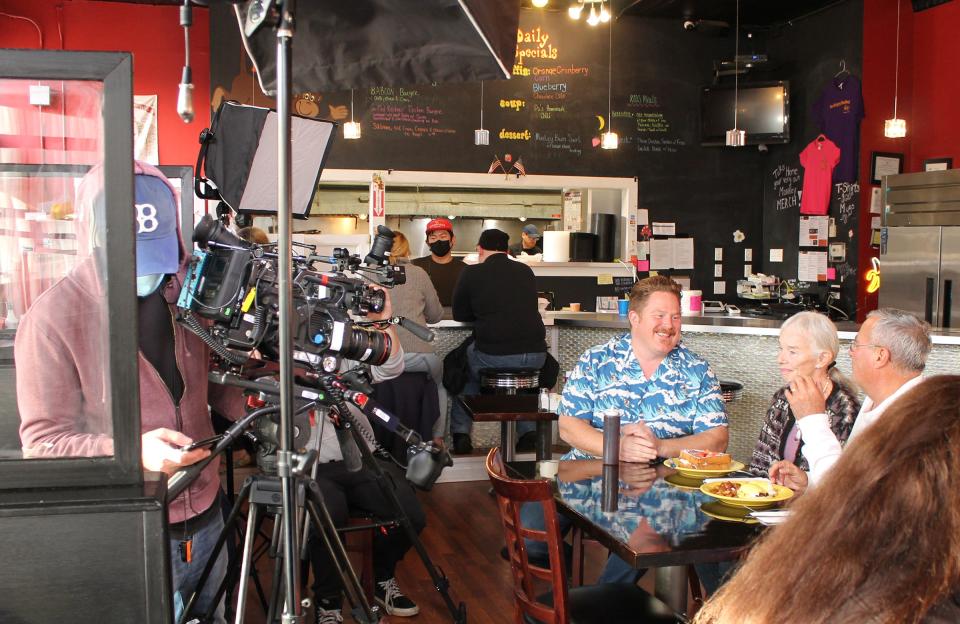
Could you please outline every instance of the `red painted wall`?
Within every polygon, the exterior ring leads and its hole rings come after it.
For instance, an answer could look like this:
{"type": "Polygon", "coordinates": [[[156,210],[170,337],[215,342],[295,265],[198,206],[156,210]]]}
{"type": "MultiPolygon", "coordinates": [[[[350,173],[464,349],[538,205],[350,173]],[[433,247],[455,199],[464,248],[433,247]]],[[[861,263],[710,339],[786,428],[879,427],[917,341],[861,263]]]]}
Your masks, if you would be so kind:
{"type": "Polygon", "coordinates": [[[41,33],[44,49],[126,51],[133,53],[134,71],[134,95],[158,95],[159,163],[169,165],[194,164],[197,156],[199,132],[209,124],[210,62],[209,15],[207,10],[195,7],[193,11],[194,25],[190,33],[190,52],[194,86],[194,106],[197,114],[193,122],[185,124],[176,113],[177,91],[184,59],[184,36],[180,27],[178,7],[79,0],[4,0],[0,12],[30,19],[36,23],[40,31],[28,21],[0,15],[0,47],[39,49],[41,33]]]}
{"type": "Polygon", "coordinates": [[[878,150],[905,154],[904,172],[921,172],[923,159],[953,157],[955,167],[960,167],[960,122],[956,121],[960,98],[960,82],[955,79],[960,61],[960,38],[957,33],[960,22],[960,1],[954,0],[918,13],[913,12],[910,0],[864,0],[863,65],[863,93],[867,115],[861,126],[861,204],[859,264],[861,271],[857,302],[858,320],[862,321],[867,312],[877,307],[877,295],[866,293],[863,277],[871,267],[871,258],[878,256],[879,251],[870,246],[871,153],[878,150]],[[898,3],[900,10],[900,62],[897,116],[907,121],[907,136],[902,139],[889,139],[883,136],[883,121],[893,117],[896,23],[898,3]]]}

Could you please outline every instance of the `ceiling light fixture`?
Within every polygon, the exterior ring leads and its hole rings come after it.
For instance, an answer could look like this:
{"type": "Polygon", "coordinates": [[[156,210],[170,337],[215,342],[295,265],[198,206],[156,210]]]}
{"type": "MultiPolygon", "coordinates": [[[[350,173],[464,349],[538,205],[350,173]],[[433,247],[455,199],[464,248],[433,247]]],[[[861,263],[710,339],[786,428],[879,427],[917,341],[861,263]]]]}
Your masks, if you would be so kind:
{"type": "Polygon", "coordinates": [[[475,145],[480,146],[484,146],[489,145],[489,131],[483,128],[483,81],[481,81],[480,86],[481,86],[480,95],[480,127],[475,130],[475,145]]]}
{"type": "Polygon", "coordinates": [[[590,12],[588,17],[586,21],[590,26],[595,26],[600,23],[600,19],[595,7],[595,4],[591,3],[590,12]]]}
{"type": "Polygon", "coordinates": [[[612,56],[612,29],[613,23],[610,22],[609,26],[608,65],[608,104],[607,127],[607,132],[601,134],[601,149],[613,150],[618,148],[618,135],[612,131],[612,56]]]}
{"type": "Polygon", "coordinates": [[[571,19],[575,20],[579,20],[581,16],[583,8],[582,2],[574,2],[568,9],[568,15],[571,19]]]}
{"type": "Polygon", "coordinates": [[[734,68],[735,84],[734,97],[734,127],[726,132],[726,146],[737,147],[745,145],[745,131],[738,128],[738,82],[739,70],[738,66],[739,54],[739,0],[736,0],[736,7],[735,47],[734,68]]]}
{"type": "Polygon", "coordinates": [[[542,8],[546,7],[549,1],[550,0],[531,0],[531,3],[533,7],[538,8],[542,8]]]}
{"type": "Polygon", "coordinates": [[[904,120],[897,117],[898,89],[899,57],[900,12],[900,0],[897,0],[897,20],[896,43],[895,76],[894,114],[892,119],[885,120],[884,125],[884,136],[888,138],[903,138],[906,134],[906,124],[904,120]]]}
{"type": "Polygon", "coordinates": [[[361,128],[360,123],[354,121],[354,90],[351,88],[351,104],[350,108],[351,114],[351,121],[344,123],[343,129],[344,139],[351,140],[361,139],[361,128]]]}

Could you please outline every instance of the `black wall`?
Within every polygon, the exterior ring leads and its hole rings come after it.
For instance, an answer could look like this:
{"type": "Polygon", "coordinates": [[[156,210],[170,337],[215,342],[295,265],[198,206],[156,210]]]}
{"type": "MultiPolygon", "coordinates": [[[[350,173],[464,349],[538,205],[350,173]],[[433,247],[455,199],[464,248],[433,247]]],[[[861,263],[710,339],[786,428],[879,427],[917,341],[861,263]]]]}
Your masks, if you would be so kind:
{"type": "MultiPolygon", "coordinates": [[[[714,83],[714,61],[732,59],[734,39],[684,31],[677,21],[625,17],[614,23],[613,32],[611,95],[612,129],[620,135],[620,149],[611,152],[599,149],[600,121],[608,124],[609,29],[571,21],[564,12],[521,11],[520,31],[533,40],[518,42],[519,58],[511,81],[484,82],[483,126],[490,131],[490,146],[474,146],[474,130],[480,126],[481,97],[479,83],[390,87],[355,90],[353,117],[363,125],[363,139],[355,141],[336,140],[326,166],[335,168],[486,172],[495,157],[521,159],[528,174],[638,177],[639,207],[648,209],[651,221],[676,222],[678,234],[695,237],[695,269],[691,285],[704,291],[705,298],[713,298],[714,247],[724,248],[723,269],[728,301],[734,299],[736,280],[744,275],[744,248],[753,250],[752,268],[795,278],[797,212],[775,213],[765,187],[778,164],[798,166],[797,154],[816,133],[809,127],[807,111],[821,83],[834,73],[841,57],[859,75],[863,0],[852,1],[778,32],[760,33],[742,47],[768,45],[775,70],[746,77],[757,80],[786,79],[792,82],[793,143],[761,152],[756,147],[734,148],[699,146],[700,87],[714,83]],[[780,246],[795,265],[765,266],[766,249],[780,246]],[[732,239],[737,229],[747,236],[741,244],[732,239]]],[[[251,79],[243,66],[235,24],[217,14],[227,10],[216,5],[211,10],[211,80],[215,94],[265,106],[263,97],[251,102],[251,79]]],[[[301,94],[296,104],[300,114],[349,119],[350,92],[301,94]]]]}

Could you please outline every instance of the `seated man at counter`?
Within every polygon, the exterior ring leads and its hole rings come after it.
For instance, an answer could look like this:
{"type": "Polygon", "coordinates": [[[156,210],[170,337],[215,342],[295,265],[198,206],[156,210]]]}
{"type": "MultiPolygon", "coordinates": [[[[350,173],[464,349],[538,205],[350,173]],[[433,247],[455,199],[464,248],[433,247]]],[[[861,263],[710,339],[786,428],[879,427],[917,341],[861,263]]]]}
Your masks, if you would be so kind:
{"type": "Polygon", "coordinates": [[[447,307],[452,306],[454,289],[462,271],[467,266],[461,258],[454,257],[452,251],[456,240],[454,235],[451,221],[445,218],[435,218],[428,222],[426,228],[426,241],[432,255],[414,259],[411,263],[423,269],[429,276],[437,292],[442,306],[447,307]]]}
{"type": "Polygon", "coordinates": [[[540,244],[541,234],[536,225],[532,224],[527,224],[522,228],[521,235],[521,242],[510,246],[509,251],[510,255],[515,257],[522,254],[535,255],[544,253],[540,244]]]}
{"type": "MultiPolygon", "coordinates": [[[[538,309],[535,275],[529,267],[513,260],[507,254],[509,236],[499,229],[489,229],[482,232],[477,245],[479,263],[464,270],[456,286],[453,298],[453,319],[473,323],[474,342],[466,349],[469,373],[462,395],[479,394],[480,370],[486,368],[542,368],[546,357],[545,328],[538,309]]],[[[451,430],[455,453],[468,453],[473,449],[470,437],[472,421],[459,400],[454,402],[451,411],[451,430]]],[[[535,423],[519,422],[516,427],[520,438],[517,447],[522,450],[533,449],[535,423]]]]}
{"type": "MultiPolygon", "coordinates": [[[[562,459],[591,459],[603,455],[603,411],[616,408],[621,415],[620,461],[625,462],[649,462],[678,455],[681,449],[725,450],[728,442],[727,418],[718,380],[704,360],[680,344],[681,334],[680,286],[668,277],[654,276],[640,281],[632,288],[628,316],[630,332],[587,350],[581,357],[564,386],[561,402],[558,409],[560,436],[574,448],[562,459]]],[[[612,555],[598,583],[636,582],[642,572],[633,568],[619,557],[612,555]]],[[[525,506],[522,513],[523,526],[543,529],[542,513],[534,506],[525,506]]],[[[528,549],[537,554],[537,542],[528,542],[528,549]]]]}
{"type": "MultiPolygon", "coordinates": [[[[922,373],[932,346],[929,325],[908,312],[890,308],[871,311],[849,348],[854,382],[862,388],[866,396],[847,442],[848,447],[856,437],[881,417],[884,411],[900,396],[923,381],[922,373]]],[[[811,483],[816,484],[841,456],[842,448],[841,443],[830,429],[823,394],[813,381],[804,376],[794,380],[786,391],[786,397],[798,422],[810,471],[805,472],[790,462],[781,460],[770,467],[770,479],[802,493],[811,483]]]]}

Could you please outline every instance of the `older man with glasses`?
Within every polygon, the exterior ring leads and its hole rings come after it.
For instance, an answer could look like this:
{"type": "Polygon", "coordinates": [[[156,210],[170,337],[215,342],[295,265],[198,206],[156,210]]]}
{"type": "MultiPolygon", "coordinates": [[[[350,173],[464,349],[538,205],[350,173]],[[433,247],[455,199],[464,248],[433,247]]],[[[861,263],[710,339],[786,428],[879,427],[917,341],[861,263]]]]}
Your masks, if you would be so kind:
{"type": "MultiPolygon", "coordinates": [[[[888,308],[872,311],[849,347],[854,381],[862,388],[866,396],[847,442],[852,444],[856,437],[878,419],[896,399],[923,380],[922,373],[931,349],[930,326],[906,311],[888,308]]],[[[810,467],[809,474],[790,462],[780,461],[770,467],[770,478],[776,482],[802,493],[810,483],[815,484],[836,462],[842,451],[841,444],[830,429],[825,410],[825,398],[821,390],[808,378],[798,378],[791,383],[786,396],[800,428],[804,452],[810,467]]]]}

